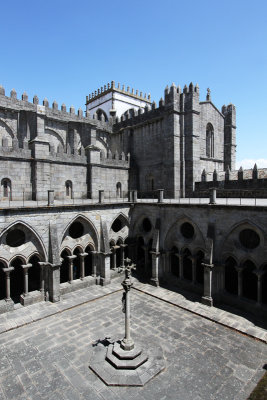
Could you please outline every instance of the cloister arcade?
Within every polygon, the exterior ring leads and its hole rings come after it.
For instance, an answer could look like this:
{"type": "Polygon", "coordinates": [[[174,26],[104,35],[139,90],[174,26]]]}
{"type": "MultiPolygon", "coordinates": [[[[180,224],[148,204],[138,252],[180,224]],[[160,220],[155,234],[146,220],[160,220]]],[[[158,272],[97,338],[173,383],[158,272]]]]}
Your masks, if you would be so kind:
{"type": "MultiPolygon", "coordinates": [[[[64,293],[100,283],[102,278],[109,284],[110,279],[117,276],[127,257],[131,258],[136,264],[136,275],[139,279],[156,284],[162,280],[199,294],[203,293],[205,285],[206,238],[198,224],[186,215],[182,215],[168,227],[163,227],[158,220],[148,215],[142,214],[130,225],[130,220],[122,213],[118,213],[107,225],[105,234],[88,218],[83,215],[77,215],[58,231],[58,255],[55,261],[51,263],[47,248],[40,236],[31,226],[22,221],[18,221],[9,225],[0,234],[0,313],[1,311],[1,302],[18,303],[25,305],[38,301],[50,299],[51,268],[58,268],[58,278],[53,274],[54,288],[58,287],[59,298],[64,293]]],[[[264,258],[264,234],[262,230],[248,221],[243,221],[233,226],[225,234],[219,245],[213,261],[214,265],[213,272],[217,286],[214,286],[214,296],[235,304],[241,301],[256,305],[267,305],[267,262],[261,262],[264,258]]]]}

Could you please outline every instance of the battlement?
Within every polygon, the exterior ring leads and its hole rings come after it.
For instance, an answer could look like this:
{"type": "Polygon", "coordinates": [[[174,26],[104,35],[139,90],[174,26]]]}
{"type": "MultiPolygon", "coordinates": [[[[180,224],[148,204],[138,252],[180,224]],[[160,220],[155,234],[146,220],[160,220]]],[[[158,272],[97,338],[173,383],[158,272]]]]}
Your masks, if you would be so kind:
{"type": "MultiPolygon", "coordinates": [[[[95,125],[99,125],[99,121],[97,121],[97,117],[94,115],[90,116],[90,113],[87,109],[85,113],[80,107],[76,113],[74,106],[71,106],[68,111],[64,102],[61,106],[60,110],[57,102],[53,100],[52,107],[49,106],[49,102],[46,97],[41,104],[37,95],[33,96],[32,104],[29,100],[27,93],[25,92],[21,95],[21,100],[17,98],[17,92],[13,88],[10,93],[10,97],[5,95],[5,89],[0,85],[0,108],[10,109],[14,111],[28,111],[35,112],[39,114],[43,114],[50,118],[54,118],[62,120],[70,121],[83,122],[89,123],[95,125]]],[[[102,121],[102,127],[104,122],[107,127],[110,123],[110,121],[102,121]]]]}
{"type": "MultiPolygon", "coordinates": [[[[201,182],[195,182],[195,193],[198,194],[209,189],[213,187],[224,190],[248,190],[253,191],[259,189],[264,189],[264,194],[267,190],[267,168],[258,169],[256,163],[253,168],[244,170],[240,166],[239,170],[230,171],[229,167],[226,171],[218,171],[214,170],[213,172],[207,173],[204,168],[201,175],[201,182]]],[[[231,193],[229,191],[228,195],[231,197],[231,193]]]]}
{"type": "Polygon", "coordinates": [[[149,92],[147,96],[147,94],[142,92],[143,91],[136,90],[127,86],[126,89],[124,83],[121,87],[120,83],[118,83],[116,88],[114,80],[110,82],[112,83],[109,83],[103,87],[100,88],[96,90],[87,96],[86,97],[86,105],[87,105],[98,99],[103,96],[111,92],[115,92],[123,94],[139,100],[145,101],[149,103],[151,103],[151,96],[149,92]]]}
{"type": "Polygon", "coordinates": [[[124,152],[123,152],[120,154],[116,151],[112,153],[111,150],[108,150],[106,158],[104,152],[100,152],[100,160],[101,164],[106,165],[113,166],[117,166],[129,168],[130,166],[130,153],[126,154],[128,155],[126,157],[124,152]]]}
{"type": "Polygon", "coordinates": [[[19,158],[25,158],[29,159],[31,156],[31,150],[29,150],[28,141],[26,138],[23,142],[23,147],[20,147],[17,138],[13,138],[12,140],[11,147],[7,137],[3,137],[1,142],[0,145],[0,157],[4,157],[19,158]]]}

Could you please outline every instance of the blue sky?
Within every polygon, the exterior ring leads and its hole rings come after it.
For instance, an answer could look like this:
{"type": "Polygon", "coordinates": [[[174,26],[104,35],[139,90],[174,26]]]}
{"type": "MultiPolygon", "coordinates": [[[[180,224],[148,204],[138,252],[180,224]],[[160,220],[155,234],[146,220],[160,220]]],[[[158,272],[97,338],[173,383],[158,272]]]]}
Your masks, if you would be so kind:
{"type": "Polygon", "coordinates": [[[260,165],[267,165],[267,0],[230,0],[218,1],[144,0],[127,1],[117,0],[90,1],[48,0],[44,2],[28,0],[1,3],[1,22],[0,26],[1,44],[0,83],[5,87],[7,95],[14,86],[19,96],[26,90],[31,100],[36,93],[41,101],[46,97],[51,104],[55,99],[60,104],[64,102],[68,107],[73,104],[75,108],[84,107],[85,96],[112,80],[151,94],[156,103],[163,94],[165,86],[174,82],[182,87],[192,81],[200,85],[200,97],[204,101],[207,87],[211,89],[212,100],[218,108],[231,102],[237,106],[237,160],[261,160],[260,165]]]}

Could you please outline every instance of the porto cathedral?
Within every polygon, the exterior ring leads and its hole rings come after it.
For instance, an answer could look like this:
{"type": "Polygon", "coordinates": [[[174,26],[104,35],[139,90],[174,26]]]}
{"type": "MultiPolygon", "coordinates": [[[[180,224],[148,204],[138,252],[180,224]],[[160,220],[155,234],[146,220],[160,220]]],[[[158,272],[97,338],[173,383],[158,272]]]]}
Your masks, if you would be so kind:
{"type": "Polygon", "coordinates": [[[36,95],[31,102],[26,93],[19,97],[14,89],[9,94],[0,86],[0,285],[0,313],[11,311],[19,304],[24,306],[43,301],[58,302],[64,294],[95,285],[107,285],[120,274],[120,269],[128,256],[136,265],[135,276],[150,285],[172,287],[194,293],[207,305],[225,304],[263,316],[267,309],[267,202],[267,172],[263,169],[235,170],[236,144],[236,107],[232,104],[215,106],[210,89],[201,100],[199,86],[192,83],[182,89],[174,84],[166,87],[158,104],[151,100],[152,95],[112,82],[87,95],[85,111],[58,105],[55,100],[51,105],[46,98],[41,102],[36,95]]]}

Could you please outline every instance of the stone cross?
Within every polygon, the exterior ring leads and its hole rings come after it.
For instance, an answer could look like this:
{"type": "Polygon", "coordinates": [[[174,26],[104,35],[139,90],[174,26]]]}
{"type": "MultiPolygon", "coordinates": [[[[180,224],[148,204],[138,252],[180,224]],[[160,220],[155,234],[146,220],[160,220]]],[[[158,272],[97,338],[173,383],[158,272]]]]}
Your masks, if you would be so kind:
{"type": "Polygon", "coordinates": [[[121,268],[120,267],[120,271],[124,271],[125,273],[125,278],[122,284],[124,291],[122,299],[122,303],[123,305],[122,310],[125,314],[125,336],[120,345],[123,350],[129,351],[133,349],[134,347],[134,342],[131,337],[130,334],[130,290],[133,284],[131,281],[131,273],[133,269],[137,269],[135,264],[131,264],[131,259],[127,258],[123,261],[125,261],[125,266],[121,268]]]}

